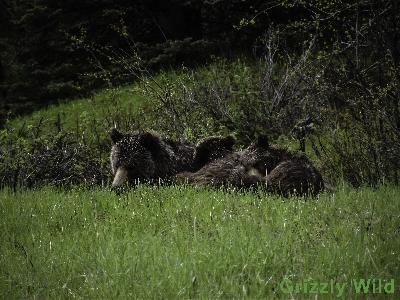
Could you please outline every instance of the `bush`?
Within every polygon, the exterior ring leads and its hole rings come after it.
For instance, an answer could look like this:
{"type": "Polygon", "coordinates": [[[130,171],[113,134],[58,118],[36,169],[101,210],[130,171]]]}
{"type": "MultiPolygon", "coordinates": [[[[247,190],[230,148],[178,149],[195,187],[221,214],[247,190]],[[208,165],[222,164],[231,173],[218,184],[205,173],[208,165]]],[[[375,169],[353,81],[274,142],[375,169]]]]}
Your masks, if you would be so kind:
{"type": "Polygon", "coordinates": [[[82,131],[78,137],[75,132],[60,131],[56,134],[52,134],[48,132],[40,133],[41,123],[35,128],[30,125],[28,129],[24,126],[19,130],[6,129],[1,132],[0,143],[2,146],[0,149],[0,186],[25,187],[29,188],[46,185],[59,186],[67,187],[73,185],[77,185],[84,184],[88,186],[97,185],[103,186],[107,184],[109,180],[110,174],[108,166],[108,156],[105,155],[103,143],[99,143],[95,147],[93,143],[89,144],[82,137],[82,131]]]}

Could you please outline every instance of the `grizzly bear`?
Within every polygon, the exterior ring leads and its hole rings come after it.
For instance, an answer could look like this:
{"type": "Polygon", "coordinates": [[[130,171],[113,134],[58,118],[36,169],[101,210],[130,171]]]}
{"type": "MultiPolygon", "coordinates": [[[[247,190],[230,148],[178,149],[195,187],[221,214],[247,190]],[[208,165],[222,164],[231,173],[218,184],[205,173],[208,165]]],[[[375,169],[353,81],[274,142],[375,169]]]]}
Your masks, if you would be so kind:
{"type": "Polygon", "coordinates": [[[195,172],[185,172],[175,175],[175,182],[183,182],[192,183],[198,185],[225,186],[233,186],[241,188],[247,188],[254,187],[265,180],[265,169],[268,167],[265,165],[273,159],[261,157],[267,153],[264,151],[266,139],[261,137],[256,144],[252,145],[245,150],[228,153],[224,156],[205,165],[199,170],[195,172]]]}
{"type": "Polygon", "coordinates": [[[212,136],[204,139],[197,143],[194,153],[193,162],[193,167],[195,172],[212,161],[216,160],[220,158],[224,157],[233,152],[233,147],[236,141],[233,136],[222,137],[220,136],[212,136]]]}
{"type": "Polygon", "coordinates": [[[324,182],[322,176],[314,166],[307,160],[302,158],[300,159],[292,159],[284,161],[277,165],[267,176],[265,181],[266,183],[267,191],[274,192],[286,197],[293,195],[310,195],[315,196],[324,188],[324,182]]]}
{"type": "Polygon", "coordinates": [[[112,144],[111,154],[110,156],[112,172],[114,176],[112,188],[117,188],[121,186],[125,183],[151,182],[157,180],[168,180],[175,174],[186,171],[195,172],[211,161],[222,157],[231,151],[235,140],[231,137],[213,137],[205,139],[198,143],[196,147],[190,143],[178,141],[161,137],[159,134],[152,132],[139,132],[128,134],[124,134],[114,128],[110,133],[112,144]]]}
{"type": "Polygon", "coordinates": [[[321,191],[323,186],[323,180],[321,175],[308,159],[303,155],[298,154],[277,146],[269,144],[267,137],[261,135],[257,141],[244,150],[231,153],[206,165],[196,172],[184,172],[176,175],[176,180],[180,182],[184,181],[190,183],[202,185],[221,186],[232,186],[242,188],[249,188],[266,184],[267,191],[276,192],[284,196],[288,196],[291,194],[303,195],[310,194],[314,195],[321,191]]]}

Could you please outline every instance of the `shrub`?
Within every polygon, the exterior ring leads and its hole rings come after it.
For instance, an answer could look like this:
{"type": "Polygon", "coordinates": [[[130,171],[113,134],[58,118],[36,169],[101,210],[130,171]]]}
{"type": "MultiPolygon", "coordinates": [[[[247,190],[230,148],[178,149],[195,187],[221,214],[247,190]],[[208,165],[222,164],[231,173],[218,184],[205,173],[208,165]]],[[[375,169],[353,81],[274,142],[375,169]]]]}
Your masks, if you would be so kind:
{"type": "Polygon", "coordinates": [[[94,147],[86,143],[82,137],[78,138],[74,132],[61,131],[57,134],[45,133],[40,133],[39,128],[28,128],[26,132],[24,127],[17,131],[8,129],[1,131],[0,143],[2,146],[0,149],[0,186],[24,187],[35,187],[45,185],[62,186],[67,187],[71,185],[75,185],[84,184],[88,186],[95,185],[99,185],[104,186],[108,182],[110,175],[108,165],[108,158],[103,151],[98,151],[104,147],[100,144],[94,147]]]}

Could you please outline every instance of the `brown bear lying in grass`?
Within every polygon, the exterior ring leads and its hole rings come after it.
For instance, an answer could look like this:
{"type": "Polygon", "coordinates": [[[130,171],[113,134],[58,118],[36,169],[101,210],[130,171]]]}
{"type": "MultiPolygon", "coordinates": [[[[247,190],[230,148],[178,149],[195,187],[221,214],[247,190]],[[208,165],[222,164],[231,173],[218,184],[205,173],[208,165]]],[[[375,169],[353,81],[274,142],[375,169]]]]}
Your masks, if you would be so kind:
{"type": "Polygon", "coordinates": [[[320,173],[306,157],[292,152],[278,146],[270,145],[267,138],[263,136],[247,148],[240,151],[233,151],[235,140],[232,136],[224,137],[214,136],[202,140],[195,146],[189,143],[164,138],[155,133],[148,132],[124,134],[113,128],[111,132],[111,139],[113,144],[111,152],[111,162],[114,179],[112,185],[113,189],[122,186],[125,182],[134,183],[174,179],[175,182],[186,182],[200,185],[223,186],[232,186],[240,188],[251,188],[266,184],[267,190],[286,196],[293,194],[305,195],[310,194],[315,195],[323,189],[324,182],[320,173]]]}
{"type": "Polygon", "coordinates": [[[199,169],[208,164],[212,161],[225,157],[229,154],[233,153],[233,147],[235,143],[234,137],[230,136],[225,137],[217,136],[213,136],[200,140],[197,144],[194,151],[193,160],[193,167],[195,171],[199,170],[199,169]]]}
{"type": "Polygon", "coordinates": [[[112,142],[111,156],[110,156],[112,171],[114,178],[112,185],[113,189],[121,186],[126,182],[132,184],[140,182],[151,182],[161,180],[167,180],[178,173],[186,171],[195,172],[211,161],[222,157],[231,152],[234,142],[233,137],[212,137],[202,140],[195,146],[191,143],[176,141],[162,137],[156,133],[152,132],[138,132],[126,134],[122,133],[116,129],[112,129],[110,135],[112,142]]]}
{"type": "Polygon", "coordinates": [[[318,170],[307,160],[303,159],[291,159],[279,163],[267,176],[265,180],[267,191],[274,192],[287,197],[291,195],[310,195],[315,196],[324,189],[324,182],[322,177],[318,170]]]}
{"type": "Polygon", "coordinates": [[[309,194],[316,195],[323,189],[324,183],[321,175],[306,156],[295,153],[283,148],[269,144],[268,140],[265,136],[258,138],[258,141],[242,151],[232,152],[227,154],[223,157],[215,160],[204,166],[199,170],[195,172],[184,172],[179,174],[175,177],[178,182],[185,182],[200,185],[223,186],[232,186],[242,188],[250,188],[265,184],[268,191],[275,192],[284,196],[289,196],[290,194],[305,195],[309,194]]]}

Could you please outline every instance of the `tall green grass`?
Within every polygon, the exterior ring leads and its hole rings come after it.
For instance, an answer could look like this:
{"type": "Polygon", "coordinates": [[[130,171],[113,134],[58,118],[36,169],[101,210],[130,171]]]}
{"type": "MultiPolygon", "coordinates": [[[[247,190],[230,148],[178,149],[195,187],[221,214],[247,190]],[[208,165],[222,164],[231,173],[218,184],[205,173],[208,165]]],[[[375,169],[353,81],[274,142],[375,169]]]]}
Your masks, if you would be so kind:
{"type": "MultiPolygon", "coordinates": [[[[23,298],[97,298],[101,299],[128,298],[138,299],[217,298],[307,298],[316,296],[305,292],[286,294],[279,286],[286,277],[296,283],[305,280],[344,282],[349,285],[352,279],[375,278],[386,280],[395,279],[396,291],[392,295],[374,294],[377,298],[399,297],[400,269],[400,215],[399,188],[383,186],[376,190],[365,188],[357,190],[340,188],[336,195],[323,194],[317,199],[284,199],[266,195],[262,192],[254,193],[209,190],[183,186],[156,187],[141,186],[119,196],[105,190],[76,189],[68,191],[45,188],[33,191],[21,191],[14,193],[7,189],[0,192],[0,299],[23,298]]],[[[366,298],[346,287],[344,298],[366,298]]],[[[332,298],[337,296],[335,292],[317,296],[332,298]]]]}

